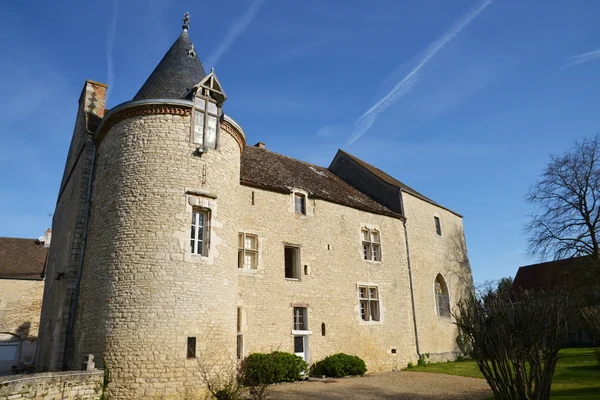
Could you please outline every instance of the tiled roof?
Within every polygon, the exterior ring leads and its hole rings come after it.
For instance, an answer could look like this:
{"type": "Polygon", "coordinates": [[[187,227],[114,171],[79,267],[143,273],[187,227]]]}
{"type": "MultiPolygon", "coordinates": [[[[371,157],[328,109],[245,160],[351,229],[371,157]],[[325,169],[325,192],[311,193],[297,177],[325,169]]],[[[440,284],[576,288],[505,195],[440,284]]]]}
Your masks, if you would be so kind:
{"type": "Polygon", "coordinates": [[[194,49],[187,32],[184,30],[165,55],[133,99],[133,100],[154,99],[180,99],[184,97],[190,89],[191,89],[206,76],[204,69],[194,49]]]}
{"type": "Polygon", "coordinates": [[[550,289],[560,287],[572,287],[581,284],[589,283],[589,273],[595,264],[590,264],[590,256],[584,256],[529,265],[520,267],[513,281],[513,286],[526,290],[533,289],[550,289]]]}
{"type": "Polygon", "coordinates": [[[0,278],[11,279],[41,279],[41,275],[43,271],[48,248],[44,248],[44,244],[39,242],[35,239],[12,238],[0,237],[0,278]]]}
{"type": "Polygon", "coordinates": [[[285,193],[289,193],[291,188],[301,188],[309,191],[309,197],[320,199],[369,212],[391,216],[397,218],[402,218],[400,214],[395,213],[362,193],[325,168],[285,156],[265,149],[247,145],[243,153],[241,163],[241,183],[248,186],[252,186],[285,193]]]}
{"type": "Polygon", "coordinates": [[[412,195],[433,205],[437,206],[446,210],[460,217],[463,216],[443,206],[422,194],[376,167],[340,149],[339,151],[347,156],[377,177],[383,181],[393,186],[397,187],[403,191],[412,195]]]}

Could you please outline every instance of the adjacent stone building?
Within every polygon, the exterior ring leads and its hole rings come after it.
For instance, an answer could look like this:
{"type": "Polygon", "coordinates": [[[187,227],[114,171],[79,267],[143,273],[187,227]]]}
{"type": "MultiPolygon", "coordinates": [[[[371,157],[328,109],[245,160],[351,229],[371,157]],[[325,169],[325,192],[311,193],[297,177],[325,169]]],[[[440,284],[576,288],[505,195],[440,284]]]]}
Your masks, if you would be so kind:
{"type": "Polygon", "coordinates": [[[249,147],[242,127],[222,109],[227,97],[213,70],[206,73],[190,40],[186,16],[182,33],[132,100],[105,110],[106,85],[91,81],[85,83],[53,222],[54,239],[49,253],[48,280],[44,295],[37,368],[41,370],[78,369],[87,354],[94,354],[97,366],[110,370],[108,393],[116,398],[192,398],[203,387],[198,377],[198,363],[225,364],[254,352],[286,351],[295,353],[312,362],[339,351],[363,357],[370,371],[399,369],[425,352],[442,359],[454,356],[456,331],[449,311],[472,287],[461,216],[438,204],[376,168],[340,150],[327,169],[269,151],[262,142],[249,147]]]}
{"type": "Polygon", "coordinates": [[[0,238],[0,375],[23,371],[31,369],[34,363],[44,283],[44,271],[47,253],[50,242],[50,231],[39,239],[11,238],[4,237],[0,238]]]}

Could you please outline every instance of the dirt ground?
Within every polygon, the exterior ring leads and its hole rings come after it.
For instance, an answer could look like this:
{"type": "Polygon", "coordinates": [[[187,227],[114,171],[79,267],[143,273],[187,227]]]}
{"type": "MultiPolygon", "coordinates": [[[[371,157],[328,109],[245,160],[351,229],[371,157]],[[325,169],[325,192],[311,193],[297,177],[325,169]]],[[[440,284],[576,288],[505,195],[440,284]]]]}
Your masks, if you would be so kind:
{"type": "Polygon", "coordinates": [[[431,373],[397,371],[371,374],[360,377],[310,380],[310,381],[276,385],[269,392],[269,399],[293,400],[318,399],[328,400],[377,399],[387,400],[410,399],[430,400],[439,399],[453,399],[460,400],[489,398],[492,394],[486,381],[481,379],[462,377],[431,373]]]}

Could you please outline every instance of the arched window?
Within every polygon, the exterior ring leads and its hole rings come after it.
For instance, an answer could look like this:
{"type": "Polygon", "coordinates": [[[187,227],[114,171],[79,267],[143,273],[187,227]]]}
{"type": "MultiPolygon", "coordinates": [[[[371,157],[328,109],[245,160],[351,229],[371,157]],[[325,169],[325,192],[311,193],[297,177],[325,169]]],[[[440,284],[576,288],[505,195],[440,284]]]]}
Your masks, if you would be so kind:
{"type": "Polygon", "coordinates": [[[446,318],[450,318],[450,304],[448,290],[447,286],[444,279],[441,274],[438,274],[435,280],[434,287],[435,298],[437,314],[440,317],[446,318]]]}

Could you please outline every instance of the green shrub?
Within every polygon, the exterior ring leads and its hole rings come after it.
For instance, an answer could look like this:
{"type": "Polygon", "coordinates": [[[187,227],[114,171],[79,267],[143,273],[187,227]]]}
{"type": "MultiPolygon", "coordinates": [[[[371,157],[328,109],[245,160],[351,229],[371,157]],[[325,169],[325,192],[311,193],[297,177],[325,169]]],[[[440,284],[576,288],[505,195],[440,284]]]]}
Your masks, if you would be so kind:
{"type": "Polygon", "coordinates": [[[315,376],[340,377],[358,375],[363,375],[367,370],[365,362],[357,356],[353,356],[342,353],[338,353],[327,357],[313,365],[310,373],[315,376]]]}
{"type": "Polygon", "coordinates": [[[283,382],[299,381],[308,371],[308,365],[301,357],[288,353],[275,351],[269,354],[257,353],[250,354],[244,361],[243,366],[243,373],[245,384],[253,386],[283,382]]]}

